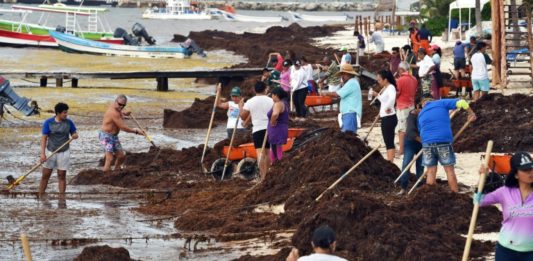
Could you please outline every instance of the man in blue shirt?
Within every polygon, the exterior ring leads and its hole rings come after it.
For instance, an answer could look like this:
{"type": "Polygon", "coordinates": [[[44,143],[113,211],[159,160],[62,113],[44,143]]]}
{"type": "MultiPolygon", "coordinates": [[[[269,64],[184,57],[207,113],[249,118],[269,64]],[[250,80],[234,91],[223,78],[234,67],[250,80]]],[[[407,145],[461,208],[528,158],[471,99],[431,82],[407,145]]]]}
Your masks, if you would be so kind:
{"type": "Polygon", "coordinates": [[[454,74],[456,79],[460,79],[460,77],[465,75],[466,59],[466,45],[461,42],[462,41],[457,41],[455,46],[453,50],[454,58],[454,74]]]}
{"type": "Polygon", "coordinates": [[[435,183],[438,161],[444,167],[450,188],[454,192],[458,192],[457,179],[454,170],[454,166],[456,162],[455,156],[452,145],[453,139],[449,114],[449,110],[463,109],[469,112],[468,121],[476,121],[476,116],[465,100],[459,99],[445,99],[433,101],[431,98],[424,98],[422,102],[423,108],[418,117],[418,123],[420,131],[420,135],[422,142],[422,150],[423,164],[427,169],[427,184],[434,185],[435,183]]]}
{"type": "Polygon", "coordinates": [[[46,120],[43,124],[42,130],[41,147],[40,158],[41,162],[45,162],[42,171],[42,176],[39,189],[39,197],[42,197],[47,187],[49,179],[54,169],[57,169],[58,175],[58,183],[60,195],[64,201],[64,195],[66,188],[66,173],[69,166],[69,161],[70,155],[69,144],[63,145],[70,140],[70,136],[73,140],[78,138],[77,130],[73,122],[67,118],[69,106],[64,103],[59,103],[55,105],[55,116],[46,120]],[[52,156],[49,156],[50,154],[59,149],[59,152],[52,156]]]}
{"type": "Polygon", "coordinates": [[[356,133],[362,116],[362,97],[359,83],[355,77],[356,73],[351,64],[342,64],[340,71],[336,75],[341,77],[341,79],[344,84],[341,88],[335,92],[324,92],[321,94],[336,97],[340,97],[340,110],[342,122],[341,131],[344,132],[351,132],[356,133]]]}

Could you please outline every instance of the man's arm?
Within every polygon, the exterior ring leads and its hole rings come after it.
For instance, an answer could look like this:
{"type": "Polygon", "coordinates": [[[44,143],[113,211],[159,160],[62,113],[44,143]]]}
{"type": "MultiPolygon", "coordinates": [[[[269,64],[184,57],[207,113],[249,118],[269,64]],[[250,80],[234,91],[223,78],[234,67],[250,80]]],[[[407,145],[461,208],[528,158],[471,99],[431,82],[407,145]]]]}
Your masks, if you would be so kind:
{"type": "Polygon", "coordinates": [[[121,114],[115,114],[111,117],[113,117],[113,121],[119,129],[126,132],[138,134],[142,134],[138,129],[130,128],[129,127],[125,125],[124,121],[120,115],[121,114]]]}
{"type": "Polygon", "coordinates": [[[241,120],[247,121],[249,117],[251,119],[250,115],[250,111],[244,108],[244,102],[241,98],[241,101],[239,103],[239,108],[240,116],[241,120]]]}
{"type": "Polygon", "coordinates": [[[40,159],[41,163],[45,161],[46,159],[46,155],[45,150],[46,152],[46,147],[48,136],[48,135],[43,134],[41,138],[41,146],[40,159]]]}

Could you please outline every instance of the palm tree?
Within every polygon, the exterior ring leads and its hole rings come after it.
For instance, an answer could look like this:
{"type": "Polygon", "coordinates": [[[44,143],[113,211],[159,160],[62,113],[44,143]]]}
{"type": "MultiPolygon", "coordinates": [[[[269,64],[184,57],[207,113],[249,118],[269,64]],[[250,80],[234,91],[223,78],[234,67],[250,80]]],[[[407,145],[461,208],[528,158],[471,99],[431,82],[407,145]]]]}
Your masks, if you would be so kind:
{"type": "Polygon", "coordinates": [[[477,35],[481,38],[483,37],[483,33],[481,21],[481,7],[480,0],[476,0],[475,3],[475,17],[477,29],[477,35]]]}

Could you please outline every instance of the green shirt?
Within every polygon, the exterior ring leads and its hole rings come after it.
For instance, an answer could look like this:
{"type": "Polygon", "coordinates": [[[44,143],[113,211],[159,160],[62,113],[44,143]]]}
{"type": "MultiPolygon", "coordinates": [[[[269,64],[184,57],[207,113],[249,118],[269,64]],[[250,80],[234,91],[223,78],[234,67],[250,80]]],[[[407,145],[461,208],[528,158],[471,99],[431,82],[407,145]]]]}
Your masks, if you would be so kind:
{"type": "Polygon", "coordinates": [[[278,87],[280,87],[280,84],[278,83],[280,79],[280,72],[276,70],[272,70],[269,77],[267,80],[267,84],[271,87],[271,89],[278,87]],[[278,82],[273,82],[273,80],[277,81],[278,82]]]}
{"type": "Polygon", "coordinates": [[[327,71],[326,74],[328,85],[332,85],[336,86],[340,85],[340,77],[336,75],[340,70],[340,69],[336,62],[332,61],[332,62],[327,71]]]}

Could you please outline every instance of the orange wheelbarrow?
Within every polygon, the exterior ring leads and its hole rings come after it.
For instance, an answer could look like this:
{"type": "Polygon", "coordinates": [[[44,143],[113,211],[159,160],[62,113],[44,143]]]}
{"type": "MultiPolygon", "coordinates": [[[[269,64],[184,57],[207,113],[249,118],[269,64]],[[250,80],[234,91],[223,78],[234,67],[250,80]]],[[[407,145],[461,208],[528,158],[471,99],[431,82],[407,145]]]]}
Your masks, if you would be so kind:
{"type": "MultiPolygon", "coordinates": [[[[489,173],[486,178],[485,187],[484,185],[483,193],[488,193],[493,191],[504,185],[506,177],[510,173],[511,167],[510,160],[512,156],[511,154],[491,154],[490,156],[488,168],[489,168],[489,173]]],[[[486,157],[483,154],[482,157],[486,157]]]]}
{"type": "MultiPolygon", "coordinates": [[[[257,153],[253,143],[246,143],[239,146],[231,148],[231,152],[228,146],[224,146],[222,153],[224,157],[218,159],[214,161],[211,167],[211,173],[216,180],[221,180],[224,169],[224,165],[226,161],[227,156],[229,163],[224,174],[224,179],[229,179],[234,175],[238,175],[247,180],[255,179],[259,173],[259,169],[257,165],[257,153]]],[[[290,151],[293,147],[295,138],[301,135],[306,130],[302,128],[289,128],[287,143],[282,146],[282,152],[290,151]]],[[[268,153],[267,148],[264,152],[268,153]]]]}

